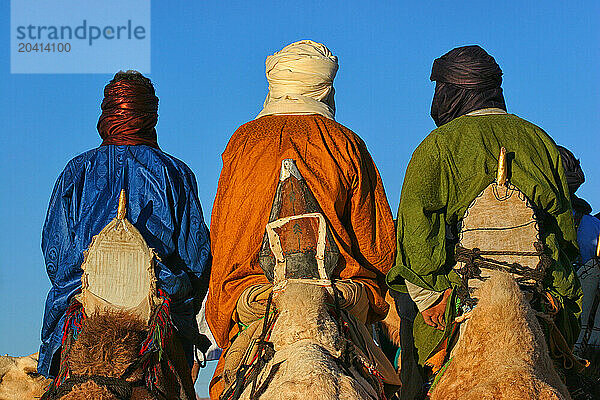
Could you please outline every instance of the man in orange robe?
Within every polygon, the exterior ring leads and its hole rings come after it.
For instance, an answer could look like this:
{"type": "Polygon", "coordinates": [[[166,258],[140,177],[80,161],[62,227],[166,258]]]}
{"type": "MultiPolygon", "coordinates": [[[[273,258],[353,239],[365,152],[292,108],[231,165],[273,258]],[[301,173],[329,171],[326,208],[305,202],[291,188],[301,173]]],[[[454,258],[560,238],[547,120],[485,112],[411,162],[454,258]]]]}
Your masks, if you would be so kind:
{"type": "MultiPolygon", "coordinates": [[[[310,41],[300,41],[267,58],[265,67],[270,89],[263,109],[256,119],[243,125],[234,133],[222,155],[223,165],[211,218],[211,237],[213,260],[206,310],[206,318],[218,345],[226,350],[238,334],[236,305],[241,294],[251,286],[269,283],[257,261],[279,178],[282,159],[293,159],[319,204],[331,228],[340,256],[334,277],[358,282],[363,285],[368,299],[367,322],[372,322],[385,317],[388,307],[383,297],[385,288],[384,276],[393,264],[396,244],[393,220],[380,176],[364,143],[356,134],[334,120],[333,81],[338,68],[337,59],[324,45],[310,41]]],[[[210,394],[212,399],[217,399],[225,386],[222,379],[223,359],[222,355],[211,383],[210,394]]]]}

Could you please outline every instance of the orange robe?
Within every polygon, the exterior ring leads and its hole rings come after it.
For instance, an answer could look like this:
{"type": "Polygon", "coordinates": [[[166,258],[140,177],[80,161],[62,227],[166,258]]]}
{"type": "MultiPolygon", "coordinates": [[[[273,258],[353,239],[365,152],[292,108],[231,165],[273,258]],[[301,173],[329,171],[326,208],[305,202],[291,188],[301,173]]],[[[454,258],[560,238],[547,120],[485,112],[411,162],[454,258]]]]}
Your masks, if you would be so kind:
{"type": "MultiPolygon", "coordinates": [[[[388,307],[384,299],[385,275],[394,263],[396,245],[393,219],[380,176],[364,143],[355,133],[338,123],[320,115],[274,115],[259,118],[243,125],[234,133],[222,155],[223,166],[213,207],[210,232],[213,260],[206,309],[206,318],[218,345],[225,350],[238,332],[234,312],[239,295],[251,285],[268,283],[258,262],[258,256],[279,178],[282,159],[292,158],[313,193],[330,225],[340,252],[340,259],[334,275],[339,278],[356,280],[365,284],[370,302],[369,319],[373,321],[384,317],[388,307]]],[[[216,399],[222,390],[220,375],[222,368],[222,356],[211,384],[211,398],[216,399]]]]}

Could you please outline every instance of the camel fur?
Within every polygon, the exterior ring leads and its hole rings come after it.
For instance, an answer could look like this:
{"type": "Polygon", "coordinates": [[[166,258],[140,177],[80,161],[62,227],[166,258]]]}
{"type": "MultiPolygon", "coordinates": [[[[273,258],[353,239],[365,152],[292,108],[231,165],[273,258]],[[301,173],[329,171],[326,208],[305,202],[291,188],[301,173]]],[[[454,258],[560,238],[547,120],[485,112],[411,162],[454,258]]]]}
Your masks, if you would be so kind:
{"type": "Polygon", "coordinates": [[[391,295],[389,289],[385,296],[385,300],[389,307],[388,313],[387,313],[385,318],[380,322],[382,326],[385,333],[392,343],[397,347],[401,347],[401,333],[400,335],[401,318],[398,313],[396,308],[394,299],[391,295]]]}
{"type": "Polygon", "coordinates": [[[570,399],[567,389],[559,377],[550,358],[543,332],[536,316],[512,277],[506,273],[496,272],[481,287],[475,295],[479,300],[453,352],[449,364],[431,395],[431,400],[453,399],[470,400],[563,400],[570,399]]]}
{"type": "MultiPolygon", "coordinates": [[[[70,352],[67,360],[67,364],[72,375],[94,375],[110,377],[120,377],[131,363],[137,358],[140,346],[147,334],[147,326],[135,316],[122,312],[113,311],[94,314],[84,320],[81,331],[70,352]]],[[[116,397],[105,388],[98,385],[92,381],[88,381],[75,386],[71,392],[61,397],[61,400],[116,400],[116,397]]],[[[153,399],[148,390],[136,388],[135,392],[132,396],[132,400],[140,400],[153,399]]],[[[141,371],[137,370],[127,381],[133,381],[141,378],[141,371]]]]}
{"type": "MultiPolygon", "coordinates": [[[[342,369],[338,358],[342,357],[346,345],[345,338],[340,336],[336,323],[329,313],[327,304],[332,302],[325,288],[312,284],[289,282],[284,291],[274,298],[274,303],[279,312],[279,316],[273,328],[270,339],[275,351],[274,356],[261,371],[256,384],[258,397],[262,400],[338,400],[377,399],[378,395],[366,380],[362,379],[357,373],[352,376],[342,369]]],[[[252,385],[248,384],[241,399],[249,399],[252,385]]]]}
{"type": "Polygon", "coordinates": [[[41,397],[45,391],[45,389],[52,381],[45,378],[37,372],[38,352],[25,357],[0,356],[0,400],[31,400],[41,397]]]}
{"type": "MultiPolygon", "coordinates": [[[[71,376],[77,376],[82,375],[89,376],[93,375],[119,378],[138,357],[142,342],[146,339],[148,327],[134,315],[120,311],[104,311],[95,313],[83,321],[82,329],[68,355],[67,362],[71,376]]],[[[88,381],[73,387],[74,389],[59,399],[63,400],[116,400],[116,397],[105,388],[92,381],[88,381]]],[[[174,356],[177,349],[171,350],[172,342],[164,352],[174,361],[175,367],[184,381],[189,399],[195,398],[189,367],[181,357],[174,356]]],[[[179,399],[179,392],[170,380],[176,379],[164,368],[159,368],[159,374],[158,378],[160,389],[167,394],[169,399],[179,399]]],[[[131,400],[153,400],[154,396],[143,386],[133,387],[131,400]]],[[[139,367],[127,380],[131,382],[137,381],[142,378],[142,371],[139,367]]]]}

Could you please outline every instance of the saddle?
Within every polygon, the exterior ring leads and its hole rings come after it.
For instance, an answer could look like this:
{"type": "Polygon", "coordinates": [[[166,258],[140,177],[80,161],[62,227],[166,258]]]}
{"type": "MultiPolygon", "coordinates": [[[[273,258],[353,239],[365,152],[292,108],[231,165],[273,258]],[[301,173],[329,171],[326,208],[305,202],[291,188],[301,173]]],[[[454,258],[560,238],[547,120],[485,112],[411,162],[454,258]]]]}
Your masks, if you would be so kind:
{"type": "Polygon", "coordinates": [[[457,262],[454,268],[461,278],[461,285],[458,290],[459,298],[467,308],[472,308],[476,303],[473,293],[490,275],[490,270],[503,270],[509,272],[517,282],[522,290],[528,293],[530,301],[534,294],[543,292],[541,283],[545,276],[546,268],[552,263],[545,250],[545,246],[540,238],[540,222],[532,203],[520,189],[509,181],[507,174],[508,167],[506,149],[502,147],[500,153],[496,180],[491,183],[471,202],[458,226],[458,242],[455,249],[455,258],[457,262]]]}
{"type": "Polygon", "coordinates": [[[72,391],[75,386],[91,381],[108,390],[119,399],[129,399],[134,387],[144,387],[156,398],[168,398],[157,376],[169,376],[174,382],[171,389],[178,392],[177,399],[192,400],[194,395],[190,374],[189,384],[176,370],[186,367],[178,341],[174,340],[170,311],[170,299],[167,293],[158,288],[155,270],[158,257],[148,245],[139,231],[126,217],[126,191],[122,190],[119,197],[117,216],[103,228],[99,234],[93,237],[91,244],[85,252],[82,265],[81,292],[73,297],[65,316],[59,373],[44,395],[45,400],[58,398],[72,391]],[[87,318],[123,318],[123,315],[139,321],[141,327],[147,327],[147,337],[140,344],[138,356],[120,376],[76,375],[71,373],[69,365],[70,354],[87,318]],[[141,371],[141,377],[132,382],[132,375],[137,371],[141,371]]]}
{"type": "Polygon", "coordinates": [[[282,163],[280,177],[263,240],[259,254],[259,263],[269,281],[281,284],[288,279],[303,279],[311,282],[316,281],[328,285],[339,258],[339,251],[333,239],[331,231],[318,203],[296,166],[293,159],[284,159],[282,163]]]}
{"type": "Polygon", "coordinates": [[[152,311],[160,303],[157,292],[155,271],[157,256],[153,250],[149,248],[138,229],[126,219],[126,194],[123,189],[120,194],[117,216],[94,237],[88,249],[84,253],[84,261],[81,267],[83,271],[81,280],[82,290],[76,299],[83,305],[86,315],[91,315],[95,312],[102,310],[114,310],[125,311],[139,317],[142,321],[149,322],[152,311]]]}
{"type": "Polygon", "coordinates": [[[553,358],[562,361],[564,368],[580,371],[587,365],[575,357],[554,322],[554,317],[559,311],[559,303],[553,296],[545,292],[542,282],[546,276],[546,272],[553,262],[542,239],[540,215],[530,200],[519,188],[510,182],[508,175],[507,150],[501,146],[496,180],[488,185],[470,204],[458,226],[458,242],[455,249],[455,270],[461,278],[461,284],[457,289],[457,293],[463,313],[456,321],[460,322],[468,317],[468,312],[476,305],[477,301],[473,294],[490,276],[490,270],[500,270],[510,273],[524,293],[525,297],[535,308],[548,310],[537,314],[547,327],[549,347],[553,358]]]}
{"type": "Polygon", "coordinates": [[[260,265],[271,284],[249,287],[238,300],[237,309],[242,324],[242,316],[258,315],[253,321],[247,320],[225,356],[223,378],[226,387],[220,398],[224,400],[240,399],[248,387],[251,399],[268,386],[272,374],[276,373],[276,367],[265,368],[271,360],[275,360],[279,356],[270,340],[271,333],[279,317],[279,311],[273,309],[289,290],[301,293],[327,293],[331,303],[329,313],[335,321],[340,340],[345,344],[337,360],[348,370],[354,370],[353,378],[369,384],[375,399],[386,390],[394,391],[401,385],[392,366],[374,342],[364,323],[357,321],[354,313],[350,315],[352,307],[368,309],[368,300],[361,283],[332,279],[339,257],[339,250],[334,240],[329,224],[312,192],[292,159],[282,160],[280,177],[258,256],[260,265]],[[302,284],[319,286],[322,288],[311,287],[302,289],[302,284]],[[266,301],[266,306],[255,300],[266,301]]]}

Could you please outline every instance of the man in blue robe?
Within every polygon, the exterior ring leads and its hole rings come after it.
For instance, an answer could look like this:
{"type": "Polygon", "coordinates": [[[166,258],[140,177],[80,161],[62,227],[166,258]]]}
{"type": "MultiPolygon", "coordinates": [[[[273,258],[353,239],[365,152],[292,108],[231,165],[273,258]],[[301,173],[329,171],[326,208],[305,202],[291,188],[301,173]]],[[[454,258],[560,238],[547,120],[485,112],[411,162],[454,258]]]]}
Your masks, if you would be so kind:
{"type": "Polygon", "coordinates": [[[600,296],[600,264],[599,255],[600,247],[598,243],[600,238],[600,220],[591,215],[592,208],[588,202],[576,195],[576,191],[585,181],[585,176],[579,161],[570,150],[562,146],[558,146],[568,185],[577,235],[577,240],[580,252],[579,257],[575,265],[583,291],[582,315],[581,320],[582,325],[580,334],[575,345],[575,353],[586,359],[593,359],[600,349],[600,308],[597,303],[600,296]]]}
{"type": "Polygon", "coordinates": [[[600,220],[591,215],[592,208],[587,201],[577,196],[576,192],[585,181],[585,176],[579,161],[570,150],[562,146],[557,146],[560,154],[566,177],[573,209],[574,220],[577,231],[577,237],[580,253],[580,260],[578,260],[578,266],[584,265],[597,256],[598,245],[598,241],[600,233],[600,220]]]}
{"type": "Polygon", "coordinates": [[[125,189],[127,196],[127,217],[141,233],[149,246],[154,249],[160,258],[156,272],[158,287],[167,292],[171,299],[171,313],[173,322],[190,364],[192,359],[192,345],[201,340],[195,318],[207,290],[211,261],[209,234],[203,218],[195,177],[187,165],[159,149],[155,127],[157,120],[158,101],[151,81],[135,71],[118,72],[105,89],[101,115],[97,127],[103,141],[101,146],[77,156],[68,163],[55,184],[42,234],[42,248],[48,275],[52,284],[46,303],[42,329],[38,371],[45,376],[55,376],[59,364],[64,316],[71,299],[81,288],[83,253],[91,243],[92,237],[100,232],[116,215],[120,190],[125,189]]]}

